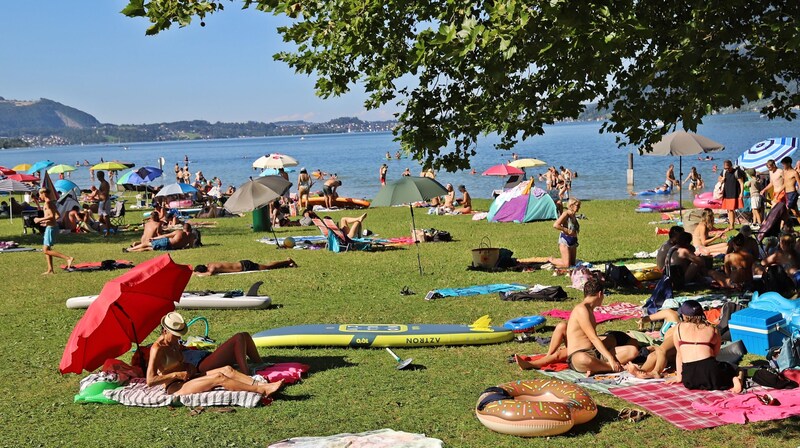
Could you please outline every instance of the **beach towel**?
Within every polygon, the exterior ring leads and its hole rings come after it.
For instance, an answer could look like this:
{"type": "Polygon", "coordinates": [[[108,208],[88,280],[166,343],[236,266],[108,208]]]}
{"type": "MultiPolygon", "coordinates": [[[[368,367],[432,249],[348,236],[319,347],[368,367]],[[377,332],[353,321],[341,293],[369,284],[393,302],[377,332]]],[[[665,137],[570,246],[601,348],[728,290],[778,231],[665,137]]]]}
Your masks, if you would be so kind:
{"type": "MultiPolygon", "coordinates": [[[[546,372],[559,372],[564,370],[569,369],[568,363],[558,362],[547,364],[538,369],[535,370],[546,372]]],[[[528,362],[532,362],[546,356],[545,354],[535,354],[533,355],[517,355],[518,358],[528,362]]]]}
{"type": "Polygon", "coordinates": [[[353,448],[438,448],[445,446],[441,440],[427,437],[423,434],[410,433],[388,429],[381,429],[354,434],[346,433],[322,437],[297,437],[280,441],[270,445],[268,448],[340,448],[344,447],[353,448]]]}
{"type": "Polygon", "coordinates": [[[762,394],[750,393],[714,399],[703,402],[696,402],[692,404],[693,408],[699,411],[716,416],[727,423],[744,424],[748,422],[775,420],[800,415],[800,389],[775,390],[771,389],[766,392],[780,404],[770,405],[764,404],[756,395],[762,394]]]}
{"type": "MultiPolygon", "coordinates": [[[[610,389],[610,393],[622,399],[646,409],[650,412],[661,417],[679,428],[686,430],[694,430],[719,426],[727,424],[721,417],[700,411],[693,406],[694,403],[707,404],[723,399],[728,399],[738,396],[728,391],[711,391],[689,390],[679,383],[651,383],[610,389]]],[[[763,388],[750,389],[759,393],[763,392],[763,388]]]]}
{"type": "Polygon", "coordinates": [[[595,308],[595,313],[607,314],[617,316],[619,319],[624,320],[632,319],[641,317],[641,308],[634,304],[626,302],[615,302],[608,305],[605,305],[595,308]]]}
{"type": "Polygon", "coordinates": [[[279,363],[257,371],[256,373],[267,379],[270,382],[275,382],[283,380],[285,384],[294,384],[302,379],[302,374],[306,372],[310,369],[310,366],[299,363],[292,362],[290,363],[279,363]]]}
{"type": "Polygon", "coordinates": [[[527,286],[516,284],[491,284],[487,285],[479,285],[461,288],[449,288],[433,290],[428,293],[429,298],[454,297],[458,297],[487,294],[516,291],[527,289],[527,286]]]}
{"type": "Polygon", "coordinates": [[[37,251],[39,250],[34,248],[28,247],[9,247],[7,248],[0,248],[0,253],[7,253],[24,252],[37,251]]]}
{"type": "Polygon", "coordinates": [[[230,406],[255,407],[262,403],[262,395],[254,392],[218,390],[178,396],[165,394],[163,385],[148,387],[144,378],[137,378],[131,380],[127,386],[115,389],[106,390],[102,393],[108,398],[126,406],[149,407],[160,407],[180,405],[193,407],[200,406],[230,406]]]}
{"type": "MultiPolygon", "coordinates": [[[[553,309],[540,314],[547,316],[567,320],[571,314],[571,310],[553,309]]],[[[594,315],[597,324],[604,322],[613,320],[622,319],[623,318],[615,314],[599,313],[595,310],[594,315]]]]}

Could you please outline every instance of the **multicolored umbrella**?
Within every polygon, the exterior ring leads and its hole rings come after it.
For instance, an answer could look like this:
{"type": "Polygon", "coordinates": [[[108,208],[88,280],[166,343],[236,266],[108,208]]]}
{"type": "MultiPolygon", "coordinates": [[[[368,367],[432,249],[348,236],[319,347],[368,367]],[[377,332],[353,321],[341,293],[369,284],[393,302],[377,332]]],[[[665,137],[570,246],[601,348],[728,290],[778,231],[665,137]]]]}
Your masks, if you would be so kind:
{"type": "Polygon", "coordinates": [[[499,164],[491,167],[482,173],[482,175],[487,176],[500,176],[519,175],[523,175],[526,173],[524,171],[508,164],[499,164]]]}
{"type": "Polygon", "coordinates": [[[73,166],[64,164],[58,164],[48,168],[47,172],[50,174],[60,174],[68,172],[75,171],[77,168],[73,166]]]}
{"type": "Polygon", "coordinates": [[[53,162],[49,160],[45,160],[34,163],[27,171],[28,174],[33,174],[43,169],[48,168],[54,165],[54,162],[53,162]]]}
{"type": "Polygon", "coordinates": [[[785,157],[790,157],[798,148],[798,138],[793,138],[786,137],[782,138],[773,138],[762,141],[756,144],[737,158],[737,165],[747,169],[752,168],[758,171],[766,171],[766,164],[768,160],[774,160],[777,164],[785,157]]]}
{"type": "Polygon", "coordinates": [[[112,162],[103,162],[95,165],[91,167],[92,170],[97,171],[122,171],[130,167],[125,164],[118,162],[110,161],[112,162]]]}
{"type": "Polygon", "coordinates": [[[297,160],[287,155],[275,153],[258,158],[252,165],[255,168],[259,168],[263,169],[270,168],[283,168],[292,166],[296,166],[299,164],[297,160]]]}
{"type": "Polygon", "coordinates": [[[96,300],[91,304],[76,325],[67,342],[59,367],[61,373],[74,373],[79,374],[84,370],[91,371],[103,365],[106,360],[115,358],[127,352],[133,343],[139,344],[159,325],[162,317],[175,309],[175,302],[179,301],[192,273],[190,266],[174,263],[167,253],[140,264],[127,273],[106,283],[96,300]]]}

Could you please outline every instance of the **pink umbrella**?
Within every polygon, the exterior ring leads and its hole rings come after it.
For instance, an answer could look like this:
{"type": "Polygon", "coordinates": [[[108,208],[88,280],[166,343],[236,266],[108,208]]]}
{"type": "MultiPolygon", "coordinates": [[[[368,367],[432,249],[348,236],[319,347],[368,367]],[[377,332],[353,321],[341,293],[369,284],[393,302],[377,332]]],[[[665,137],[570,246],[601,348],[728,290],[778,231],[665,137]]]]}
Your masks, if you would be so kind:
{"type": "Polygon", "coordinates": [[[0,174],[5,175],[15,174],[16,172],[15,170],[2,166],[0,166],[0,174]]]}
{"type": "Polygon", "coordinates": [[[519,175],[523,175],[524,171],[518,168],[505,164],[499,164],[491,167],[482,173],[482,175],[487,176],[500,176],[519,175]]]}
{"type": "Polygon", "coordinates": [[[17,174],[11,174],[7,176],[7,178],[21,182],[38,182],[40,179],[37,177],[32,175],[19,173],[15,173],[17,174]]]}

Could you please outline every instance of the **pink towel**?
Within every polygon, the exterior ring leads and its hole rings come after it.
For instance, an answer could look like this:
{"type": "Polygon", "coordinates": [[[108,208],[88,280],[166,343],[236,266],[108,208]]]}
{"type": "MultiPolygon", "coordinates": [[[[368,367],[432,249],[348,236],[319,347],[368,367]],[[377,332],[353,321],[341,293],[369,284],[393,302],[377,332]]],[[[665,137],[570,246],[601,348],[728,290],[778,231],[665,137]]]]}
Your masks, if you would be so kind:
{"type": "Polygon", "coordinates": [[[717,398],[700,402],[691,403],[694,409],[717,416],[725,422],[743,424],[749,422],[775,420],[800,415],[800,389],[790,389],[786,390],[769,390],[761,392],[768,393],[780,403],[779,405],[765,405],[757,398],[755,393],[749,393],[726,398],[717,398]]]}
{"type": "Polygon", "coordinates": [[[267,367],[256,372],[258,374],[268,379],[268,381],[273,382],[283,380],[285,384],[292,384],[297,382],[302,378],[302,374],[306,372],[310,369],[310,366],[304,364],[291,362],[293,363],[279,363],[269,367],[267,367]]]}
{"type": "MultiPolygon", "coordinates": [[[[542,313],[543,315],[558,318],[564,319],[568,319],[572,311],[555,309],[548,311],[542,313]]],[[[613,314],[599,313],[595,311],[594,314],[595,319],[598,324],[603,322],[612,320],[621,319],[621,316],[613,314]]]]}
{"type": "Polygon", "coordinates": [[[626,302],[616,302],[610,304],[597,307],[594,311],[596,313],[612,314],[613,315],[619,316],[620,319],[624,320],[636,318],[640,318],[642,314],[642,308],[634,304],[626,302]]]}

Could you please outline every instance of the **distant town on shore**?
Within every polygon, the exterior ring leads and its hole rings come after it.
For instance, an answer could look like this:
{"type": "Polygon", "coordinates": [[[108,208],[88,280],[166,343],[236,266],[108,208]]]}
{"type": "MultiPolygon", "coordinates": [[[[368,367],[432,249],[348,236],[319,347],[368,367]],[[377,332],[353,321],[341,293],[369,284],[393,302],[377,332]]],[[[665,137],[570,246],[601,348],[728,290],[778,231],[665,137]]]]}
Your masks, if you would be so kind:
{"type": "MultiPolygon", "coordinates": [[[[87,144],[114,144],[140,142],[235,138],[361,132],[390,132],[397,124],[396,120],[378,121],[366,121],[353,117],[341,117],[322,123],[300,121],[283,121],[268,123],[253,121],[234,123],[217,122],[213,123],[203,120],[197,120],[135,125],[129,124],[121,125],[102,123],[90,114],[72,107],[48,99],[30,100],[11,100],[0,97],[0,149],[27,147],[40,147],[87,144]]],[[[608,117],[607,111],[599,110],[595,104],[589,104],[576,121],[602,121],[608,117]]],[[[730,113],[742,111],[758,111],[764,104],[750,103],[746,109],[720,111],[720,113],[730,113]]]]}

